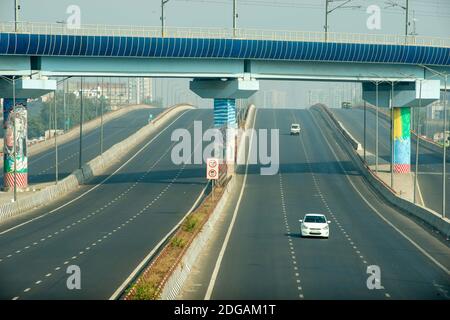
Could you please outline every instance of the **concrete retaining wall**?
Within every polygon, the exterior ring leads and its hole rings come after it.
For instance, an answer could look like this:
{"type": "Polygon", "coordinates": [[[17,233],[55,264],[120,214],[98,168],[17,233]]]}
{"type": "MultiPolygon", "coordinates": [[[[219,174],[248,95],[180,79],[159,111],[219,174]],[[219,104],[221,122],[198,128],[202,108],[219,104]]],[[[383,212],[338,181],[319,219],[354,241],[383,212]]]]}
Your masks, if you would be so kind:
{"type": "Polygon", "coordinates": [[[49,203],[65,195],[93,177],[101,174],[124,156],[129,153],[130,149],[143,142],[148,136],[157,131],[183,111],[194,109],[189,105],[178,105],[168,109],[156,117],[151,124],[145,126],[126,139],[116,144],[104,152],[102,156],[98,156],[82,166],[82,168],[77,170],[62,180],[56,185],[52,185],[45,188],[22,200],[12,203],[7,203],[0,205],[0,224],[21,214],[23,214],[32,209],[49,203]]]}
{"type": "MultiPolygon", "coordinates": [[[[442,219],[441,215],[434,211],[401,198],[388,186],[371,171],[361,158],[354,150],[353,146],[344,134],[336,135],[347,152],[351,157],[353,161],[357,166],[360,171],[367,180],[388,202],[418,218],[425,222],[437,230],[442,234],[448,237],[450,236],[450,219],[442,219]]],[[[323,120],[327,122],[330,127],[342,133],[344,128],[338,126],[339,122],[334,117],[332,113],[325,106],[315,106],[314,108],[319,113],[323,120]]]]}
{"type": "MultiPolygon", "coordinates": [[[[233,175],[228,183],[224,192],[221,198],[214,209],[207,222],[203,226],[200,232],[196,236],[173,271],[168,277],[162,289],[160,299],[169,300],[174,300],[180,292],[196,260],[207,244],[213,233],[216,224],[223,211],[224,206],[230,198],[236,191],[238,185],[236,181],[235,175],[233,175]]],[[[246,130],[252,126],[255,115],[256,109],[254,105],[250,105],[246,120],[245,126],[246,130]]],[[[238,156],[245,153],[245,139],[239,139],[238,156]]]]}

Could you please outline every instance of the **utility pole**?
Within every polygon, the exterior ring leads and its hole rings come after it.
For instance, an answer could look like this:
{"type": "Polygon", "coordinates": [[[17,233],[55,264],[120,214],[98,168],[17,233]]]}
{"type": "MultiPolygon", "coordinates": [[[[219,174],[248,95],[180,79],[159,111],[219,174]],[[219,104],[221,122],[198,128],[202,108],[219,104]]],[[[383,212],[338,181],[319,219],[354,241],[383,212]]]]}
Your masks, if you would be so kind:
{"type": "Polygon", "coordinates": [[[328,38],[328,15],[334,11],[338,9],[353,8],[361,8],[361,6],[345,6],[345,5],[354,0],[325,0],[325,24],[324,28],[325,32],[325,42],[327,42],[328,38]],[[331,9],[329,9],[329,3],[331,3],[332,2],[342,2],[342,3],[335,7],[331,9]]]}
{"type": "Polygon", "coordinates": [[[328,30],[328,15],[329,11],[328,10],[329,4],[329,0],[324,1],[326,2],[325,11],[325,24],[324,28],[325,34],[325,42],[327,42],[328,30]]]}
{"type": "Polygon", "coordinates": [[[161,0],[161,36],[164,37],[165,22],[164,19],[165,19],[164,12],[164,8],[165,4],[169,2],[171,0],[161,0]]]}
{"type": "Polygon", "coordinates": [[[394,1],[395,0],[391,0],[387,2],[388,4],[389,5],[385,8],[394,7],[398,7],[404,10],[405,10],[405,42],[406,42],[408,34],[409,16],[409,0],[404,0],[406,1],[405,5],[401,5],[394,1]]]}
{"type": "Polygon", "coordinates": [[[406,4],[405,9],[406,10],[405,17],[405,37],[409,36],[408,35],[408,31],[409,17],[409,0],[406,0],[406,4]]]}
{"type": "Polygon", "coordinates": [[[237,21],[238,16],[237,11],[237,0],[233,0],[233,37],[236,37],[237,21]]]}
{"type": "Polygon", "coordinates": [[[18,2],[20,1],[18,0],[14,0],[14,5],[15,9],[14,13],[15,31],[16,33],[18,30],[19,16],[20,4],[18,2]]]}

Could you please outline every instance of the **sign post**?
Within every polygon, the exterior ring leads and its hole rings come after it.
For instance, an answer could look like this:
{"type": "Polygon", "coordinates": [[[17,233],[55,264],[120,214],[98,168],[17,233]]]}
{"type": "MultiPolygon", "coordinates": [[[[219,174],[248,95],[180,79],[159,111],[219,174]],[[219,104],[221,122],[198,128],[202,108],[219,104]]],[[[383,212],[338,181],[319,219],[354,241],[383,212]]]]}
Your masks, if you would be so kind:
{"type": "Polygon", "coordinates": [[[215,158],[208,158],[207,161],[207,168],[206,175],[208,180],[212,180],[212,198],[214,201],[214,188],[215,180],[217,180],[219,176],[219,159],[215,158]]]}

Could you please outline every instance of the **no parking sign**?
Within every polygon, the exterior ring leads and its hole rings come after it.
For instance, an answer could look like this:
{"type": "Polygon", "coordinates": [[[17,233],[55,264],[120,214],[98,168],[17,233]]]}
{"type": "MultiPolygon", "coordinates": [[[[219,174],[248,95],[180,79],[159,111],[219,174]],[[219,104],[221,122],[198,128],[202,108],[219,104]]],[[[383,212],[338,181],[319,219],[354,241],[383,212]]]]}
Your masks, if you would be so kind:
{"type": "Polygon", "coordinates": [[[207,179],[210,180],[217,180],[219,176],[219,160],[216,158],[208,158],[207,161],[207,179]]]}

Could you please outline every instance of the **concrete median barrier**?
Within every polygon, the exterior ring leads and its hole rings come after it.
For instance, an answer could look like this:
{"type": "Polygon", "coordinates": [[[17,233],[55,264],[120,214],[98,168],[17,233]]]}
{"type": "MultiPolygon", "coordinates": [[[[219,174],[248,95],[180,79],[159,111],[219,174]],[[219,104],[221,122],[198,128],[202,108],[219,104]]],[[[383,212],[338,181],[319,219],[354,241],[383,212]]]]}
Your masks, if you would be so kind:
{"type": "Polygon", "coordinates": [[[129,137],[113,146],[107,150],[102,155],[95,158],[83,165],[81,169],[78,169],[55,185],[48,186],[24,198],[12,203],[5,203],[0,205],[0,224],[20,215],[24,214],[37,207],[46,205],[76,189],[96,175],[100,175],[114,165],[134,147],[145,141],[150,135],[156,132],[176,116],[185,111],[195,108],[190,105],[176,105],[159,114],[151,123],[143,127],[129,137]]]}
{"type": "Polygon", "coordinates": [[[392,205],[401,209],[424,222],[447,237],[450,237],[450,219],[441,217],[441,215],[434,211],[425,207],[415,204],[398,196],[395,191],[388,186],[372,172],[368,166],[363,161],[359,155],[355,151],[354,144],[344,133],[343,127],[339,125],[339,122],[335,119],[333,114],[324,106],[320,105],[316,105],[311,108],[329,125],[327,126],[341,134],[336,134],[335,137],[341,142],[341,144],[357,166],[360,171],[372,187],[386,200],[392,205]]]}

